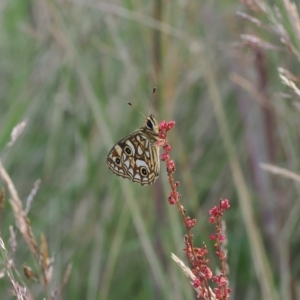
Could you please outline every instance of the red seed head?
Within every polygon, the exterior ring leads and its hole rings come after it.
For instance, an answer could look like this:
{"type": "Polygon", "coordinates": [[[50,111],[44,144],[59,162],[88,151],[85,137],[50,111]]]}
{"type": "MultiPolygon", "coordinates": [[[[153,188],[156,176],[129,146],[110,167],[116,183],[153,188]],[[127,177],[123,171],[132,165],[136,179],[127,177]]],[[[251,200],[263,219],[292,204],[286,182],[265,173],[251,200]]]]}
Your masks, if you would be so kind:
{"type": "Polygon", "coordinates": [[[224,211],[230,208],[229,200],[227,199],[222,199],[220,202],[220,208],[224,211]]]}
{"type": "Polygon", "coordinates": [[[171,147],[169,144],[167,144],[163,147],[166,152],[170,152],[172,148],[171,147]]]}
{"type": "Polygon", "coordinates": [[[175,164],[173,160],[169,160],[171,161],[168,161],[167,166],[168,171],[170,172],[174,172],[175,170],[175,164]]]}
{"type": "Polygon", "coordinates": [[[210,211],[209,209],[209,213],[211,216],[215,216],[215,217],[219,215],[219,210],[215,205],[210,211]]]}
{"type": "Polygon", "coordinates": [[[212,216],[210,217],[209,218],[209,223],[213,224],[214,222],[215,224],[216,218],[212,216]]]}
{"type": "Polygon", "coordinates": [[[215,234],[211,234],[210,236],[210,240],[215,240],[216,239],[216,235],[215,234]]]}
{"type": "Polygon", "coordinates": [[[176,202],[175,198],[171,196],[168,197],[168,202],[172,205],[174,205],[176,202]]]}
{"type": "Polygon", "coordinates": [[[220,233],[218,239],[219,237],[219,242],[222,242],[220,243],[224,242],[225,238],[225,235],[221,234],[220,233]]]}
{"type": "Polygon", "coordinates": [[[159,124],[159,129],[162,130],[166,130],[167,122],[165,121],[161,121],[159,124]]]}
{"type": "Polygon", "coordinates": [[[193,282],[193,286],[194,288],[198,288],[200,286],[201,282],[198,278],[195,278],[193,282]]]}
{"type": "Polygon", "coordinates": [[[159,132],[159,138],[164,140],[165,138],[166,140],[166,136],[165,132],[159,132]]]}
{"type": "Polygon", "coordinates": [[[169,154],[166,153],[162,153],[161,158],[162,161],[165,161],[170,159],[170,158],[169,154]]]}
{"type": "Polygon", "coordinates": [[[204,271],[205,277],[208,279],[212,278],[213,273],[212,272],[209,267],[206,267],[204,271]]]}
{"type": "Polygon", "coordinates": [[[166,129],[167,131],[172,129],[172,127],[173,129],[175,125],[175,121],[170,121],[168,122],[167,122],[166,126],[167,128],[166,129]]]}

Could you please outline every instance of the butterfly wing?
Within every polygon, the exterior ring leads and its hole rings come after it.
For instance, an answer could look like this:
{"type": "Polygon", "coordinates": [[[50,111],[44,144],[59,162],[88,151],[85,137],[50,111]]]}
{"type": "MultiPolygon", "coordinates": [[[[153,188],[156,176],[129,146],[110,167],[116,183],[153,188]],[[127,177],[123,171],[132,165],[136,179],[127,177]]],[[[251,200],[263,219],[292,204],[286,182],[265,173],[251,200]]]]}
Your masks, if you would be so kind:
{"type": "Polygon", "coordinates": [[[127,178],[142,185],[151,184],[156,180],[159,174],[160,167],[159,152],[159,147],[150,141],[145,133],[143,128],[141,128],[119,141],[110,151],[107,158],[107,165],[115,174],[124,178],[127,178]]]}

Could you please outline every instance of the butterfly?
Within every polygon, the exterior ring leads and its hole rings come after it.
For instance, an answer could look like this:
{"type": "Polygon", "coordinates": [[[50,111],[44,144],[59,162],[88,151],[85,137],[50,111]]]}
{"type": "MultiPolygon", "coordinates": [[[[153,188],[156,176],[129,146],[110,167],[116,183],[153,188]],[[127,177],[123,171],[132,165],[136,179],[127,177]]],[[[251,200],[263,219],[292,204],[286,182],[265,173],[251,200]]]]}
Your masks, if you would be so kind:
{"type": "Polygon", "coordinates": [[[153,184],[159,175],[160,167],[160,161],[159,152],[160,148],[158,143],[161,139],[159,137],[159,126],[157,121],[151,113],[146,119],[145,124],[141,127],[119,141],[113,147],[108,154],[107,159],[107,165],[113,173],[124,178],[127,178],[142,185],[153,184]]]}

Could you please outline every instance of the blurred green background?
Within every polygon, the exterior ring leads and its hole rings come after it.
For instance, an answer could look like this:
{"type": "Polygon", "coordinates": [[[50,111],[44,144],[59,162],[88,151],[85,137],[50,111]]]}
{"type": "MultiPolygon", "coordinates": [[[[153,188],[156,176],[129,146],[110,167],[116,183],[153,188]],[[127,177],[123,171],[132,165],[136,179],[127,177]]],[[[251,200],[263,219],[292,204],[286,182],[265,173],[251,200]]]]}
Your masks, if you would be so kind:
{"type": "MultiPolygon", "coordinates": [[[[299,98],[281,82],[277,68],[281,67],[299,74],[299,54],[300,33],[296,27],[297,21],[287,0],[259,1],[152,1],[12,0],[2,0],[0,4],[0,138],[1,160],[15,184],[24,205],[35,181],[40,178],[42,183],[28,213],[35,236],[45,233],[50,255],[54,257],[52,281],[45,292],[38,283],[29,281],[22,273],[22,263],[36,269],[29,250],[18,233],[16,254],[9,251],[19,273],[14,272],[16,280],[27,285],[35,299],[50,299],[51,292],[60,286],[68,262],[74,265],[61,299],[196,299],[188,279],[170,257],[171,251],[186,262],[183,249],[184,227],[177,208],[169,205],[167,200],[169,189],[165,168],[154,185],[142,187],[114,175],[106,168],[106,154],[119,139],[143,125],[144,119],[125,103],[129,101],[148,116],[153,85],[158,87],[152,110],[158,120],[176,120],[176,126],[168,136],[177,169],[174,177],[182,182],[179,189],[187,214],[198,220],[194,230],[195,244],[200,247],[204,241],[210,250],[211,269],[215,272],[218,266],[209,236],[215,229],[207,222],[208,210],[222,198],[229,198],[232,207],[225,215],[227,228],[229,276],[233,299],[299,299],[299,275],[300,267],[299,244],[299,182],[261,169],[260,163],[268,163],[300,173],[299,148],[300,135],[299,98]],[[7,147],[12,129],[22,120],[27,120],[26,130],[12,147],[7,147]],[[251,15],[263,24],[238,16],[238,11],[251,15]]],[[[12,211],[7,202],[1,221],[1,236],[9,249],[9,225],[16,225],[12,211]]],[[[0,281],[0,299],[13,299],[10,282],[5,275],[0,281]]],[[[1,269],[6,264],[2,256],[1,269]]]]}

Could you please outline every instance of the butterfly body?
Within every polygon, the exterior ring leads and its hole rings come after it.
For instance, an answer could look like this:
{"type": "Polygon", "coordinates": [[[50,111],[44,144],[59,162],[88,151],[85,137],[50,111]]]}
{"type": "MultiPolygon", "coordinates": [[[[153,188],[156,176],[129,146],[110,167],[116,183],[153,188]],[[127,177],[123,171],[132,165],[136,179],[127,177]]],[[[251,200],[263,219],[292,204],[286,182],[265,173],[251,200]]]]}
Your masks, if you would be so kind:
{"type": "Polygon", "coordinates": [[[107,165],[113,173],[124,178],[127,178],[142,185],[152,184],[156,180],[159,175],[160,168],[159,151],[159,147],[157,143],[160,139],[158,135],[159,131],[158,123],[152,114],[147,117],[144,126],[136,130],[118,142],[110,151],[107,157],[107,165]]]}

